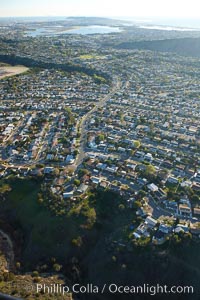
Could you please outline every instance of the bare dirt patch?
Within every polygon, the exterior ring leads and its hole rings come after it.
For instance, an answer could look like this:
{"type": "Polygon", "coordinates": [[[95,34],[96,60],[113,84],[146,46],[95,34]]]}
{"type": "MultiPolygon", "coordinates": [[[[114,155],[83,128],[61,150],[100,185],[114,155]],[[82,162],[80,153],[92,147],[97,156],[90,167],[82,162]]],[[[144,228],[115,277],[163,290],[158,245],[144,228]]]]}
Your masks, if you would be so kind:
{"type": "Polygon", "coordinates": [[[2,79],[6,77],[13,76],[28,71],[28,68],[24,66],[20,66],[21,65],[17,66],[0,66],[0,79],[2,79]]]}
{"type": "Polygon", "coordinates": [[[12,242],[10,238],[6,233],[1,230],[0,231],[0,248],[1,254],[3,254],[2,258],[0,258],[0,264],[1,264],[0,268],[3,267],[5,272],[6,269],[8,272],[14,270],[14,255],[13,246],[12,242]],[[6,261],[6,264],[2,263],[5,261],[6,261]]]}

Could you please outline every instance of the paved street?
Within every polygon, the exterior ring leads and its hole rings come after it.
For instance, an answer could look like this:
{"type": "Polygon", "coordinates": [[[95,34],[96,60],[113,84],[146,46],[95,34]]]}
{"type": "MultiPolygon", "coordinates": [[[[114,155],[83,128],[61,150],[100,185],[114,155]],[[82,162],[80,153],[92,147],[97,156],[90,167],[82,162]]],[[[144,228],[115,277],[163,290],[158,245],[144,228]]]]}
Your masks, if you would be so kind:
{"type": "Polygon", "coordinates": [[[109,94],[108,94],[103,98],[86,114],[85,114],[81,120],[80,125],[80,141],[79,154],[77,155],[76,162],[76,166],[78,169],[78,166],[82,163],[85,156],[85,149],[87,141],[87,126],[91,117],[99,107],[101,107],[119,90],[122,84],[121,81],[117,80],[114,80],[115,83],[112,88],[109,94]]]}

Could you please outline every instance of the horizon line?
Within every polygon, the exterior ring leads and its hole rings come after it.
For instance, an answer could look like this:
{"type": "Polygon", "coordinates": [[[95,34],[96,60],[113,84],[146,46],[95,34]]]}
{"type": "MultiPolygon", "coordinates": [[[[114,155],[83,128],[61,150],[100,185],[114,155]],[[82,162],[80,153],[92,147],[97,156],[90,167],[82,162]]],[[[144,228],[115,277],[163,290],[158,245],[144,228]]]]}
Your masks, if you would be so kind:
{"type": "Polygon", "coordinates": [[[19,16],[15,15],[9,16],[1,16],[0,14],[0,18],[104,18],[108,19],[117,18],[139,18],[158,19],[195,19],[195,20],[200,18],[198,17],[179,16],[143,16],[145,15],[137,16],[114,16],[94,15],[23,15],[19,16]]]}

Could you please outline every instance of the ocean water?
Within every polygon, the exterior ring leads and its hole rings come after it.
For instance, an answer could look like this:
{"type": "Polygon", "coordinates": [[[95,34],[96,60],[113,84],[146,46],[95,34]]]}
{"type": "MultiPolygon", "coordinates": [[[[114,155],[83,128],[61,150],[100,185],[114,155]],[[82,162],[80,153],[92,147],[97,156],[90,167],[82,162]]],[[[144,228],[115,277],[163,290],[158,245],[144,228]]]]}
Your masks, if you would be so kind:
{"type": "Polygon", "coordinates": [[[173,31],[200,31],[200,28],[198,29],[199,28],[183,27],[168,26],[166,25],[138,25],[139,28],[147,29],[156,30],[173,31]]]}
{"type": "Polygon", "coordinates": [[[200,30],[200,18],[163,18],[153,17],[155,18],[148,17],[144,17],[140,18],[136,17],[130,17],[123,19],[129,21],[138,26],[142,26],[148,29],[148,28],[152,29],[169,30],[177,30],[184,31],[189,29],[190,30],[194,29],[195,30],[200,30]]]}

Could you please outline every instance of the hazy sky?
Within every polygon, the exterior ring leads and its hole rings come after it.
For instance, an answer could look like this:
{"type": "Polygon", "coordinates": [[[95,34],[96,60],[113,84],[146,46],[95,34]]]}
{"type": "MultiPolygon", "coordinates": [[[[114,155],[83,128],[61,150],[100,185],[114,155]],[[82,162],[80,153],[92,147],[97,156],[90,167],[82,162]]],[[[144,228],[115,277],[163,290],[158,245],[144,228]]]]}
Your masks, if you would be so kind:
{"type": "Polygon", "coordinates": [[[130,17],[134,16],[138,17],[142,16],[149,17],[157,16],[162,17],[180,17],[196,18],[200,17],[200,0],[0,0],[0,16],[125,16],[130,17]]]}

